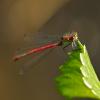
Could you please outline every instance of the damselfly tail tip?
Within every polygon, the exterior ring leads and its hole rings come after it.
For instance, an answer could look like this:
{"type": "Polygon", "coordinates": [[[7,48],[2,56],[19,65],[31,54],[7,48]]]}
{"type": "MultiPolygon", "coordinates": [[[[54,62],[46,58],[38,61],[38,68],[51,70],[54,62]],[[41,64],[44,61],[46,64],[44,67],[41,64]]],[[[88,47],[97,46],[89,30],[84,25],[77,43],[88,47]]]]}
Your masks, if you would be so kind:
{"type": "Polygon", "coordinates": [[[16,56],[14,58],[13,56],[13,61],[16,61],[20,59],[18,58],[20,57],[16,56]]]}

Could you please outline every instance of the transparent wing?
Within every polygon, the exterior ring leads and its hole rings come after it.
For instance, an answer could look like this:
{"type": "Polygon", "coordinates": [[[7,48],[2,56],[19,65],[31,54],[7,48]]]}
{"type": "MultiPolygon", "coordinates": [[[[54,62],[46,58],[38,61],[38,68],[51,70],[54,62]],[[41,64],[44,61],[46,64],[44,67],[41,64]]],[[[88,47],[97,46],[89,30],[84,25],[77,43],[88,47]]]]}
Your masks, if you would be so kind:
{"type": "MultiPolygon", "coordinates": [[[[53,43],[59,41],[60,41],[60,40],[63,35],[63,33],[57,34],[52,34],[54,33],[50,34],[49,34],[41,32],[36,32],[38,33],[29,33],[24,35],[24,41],[22,46],[17,50],[15,55],[18,55],[26,52],[33,49],[34,48],[35,48],[45,45],[49,43],[53,43]]],[[[21,75],[25,73],[24,72],[28,71],[30,69],[34,66],[36,66],[36,64],[38,64],[43,58],[44,57],[50,52],[54,49],[48,49],[48,50],[38,53],[33,54],[27,57],[26,58],[24,61],[24,57],[20,62],[19,60],[20,65],[18,66],[20,66],[20,70],[19,74],[21,75]]]]}
{"type": "Polygon", "coordinates": [[[58,34],[52,34],[54,33],[50,34],[49,34],[41,32],[36,32],[38,33],[28,33],[24,35],[24,40],[22,46],[18,48],[18,49],[15,54],[16,55],[21,54],[25,52],[34,48],[35,48],[45,45],[49,43],[53,43],[59,41],[61,38],[63,34],[62,33],[58,34]]]}
{"type": "Polygon", "coordinates": [[[36,54],[32,57],[30,58],[32,59],[30,59],[26,62],[23,64],[22,65],[20,68],[19,73],[21,75],[22,75],[26,72],[30,70],[42,61],[42,59],[44,59],[46,55],[47,55],[51,52],[52,52],[53,49],[51,49],[53,48],[49,49],[40,53],[36,54]]]}
{"type": "Polygon", "coordinates": [[[31,44],[31,43],[35,45],[36,43],[36,45],[39,44],[44,44],[50,42],[59,40],[62,36],[64,34],[60,33],[61,34],[55,34],[51,33],[51,34],[40,32],[36,32],[38,33],[28,33],[24,35],[24,41],[26,41],[26,42],[31,44]]]}

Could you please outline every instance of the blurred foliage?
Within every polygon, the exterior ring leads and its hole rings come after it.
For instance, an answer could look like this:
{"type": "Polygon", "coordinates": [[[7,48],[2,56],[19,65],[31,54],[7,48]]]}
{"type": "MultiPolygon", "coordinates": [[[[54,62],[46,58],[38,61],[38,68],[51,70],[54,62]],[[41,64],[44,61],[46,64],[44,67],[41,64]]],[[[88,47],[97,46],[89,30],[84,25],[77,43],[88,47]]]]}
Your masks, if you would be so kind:
{"type": "Polygon", "coordinates": [[[60,74],[61,75],[57,76],[56,81],[57,88],[60,92],[61,94],[67,98],[67,100],[70,99],[77,97],[82,98],[87,98],[85,97],[91,98],[100,99],[100,83],[96,75],[92,65],[89,58],[85,45],[82,45],[80,41],[79,40],[75,43],[77,43],[77,48],[68,53],[68,59],[64,64],[59,67],[60,73],[60,74]]]}

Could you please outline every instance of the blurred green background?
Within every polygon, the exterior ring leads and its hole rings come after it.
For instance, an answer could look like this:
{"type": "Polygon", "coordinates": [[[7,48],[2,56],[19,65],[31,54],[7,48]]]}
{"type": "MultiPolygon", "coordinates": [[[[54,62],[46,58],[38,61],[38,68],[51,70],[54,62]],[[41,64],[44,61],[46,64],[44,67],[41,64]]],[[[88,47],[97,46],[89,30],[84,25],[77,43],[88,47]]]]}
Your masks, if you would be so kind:
{"type": "Polygon", "coordinates": [[[59,94],[55,88],[54,77],[56,77],[58,73],[58,68],[59,64],[63,63],[64,59],[64,54],[62,50],[61,50],[56,49],[51,53],[44,59],[36,67],[28,71],[25,75],[21,76],[18,75],[18,73],[20,66],[13,62],[12,59],[13,55],[17,48],[21,47],[23,43],[24,34],[27,33],[32,32],[41,31],[45,33],[55,33],[66,32],[75,31],[79,32],[79,37],[82,42],[86,44],[88,50],[93,64],[97,73],[98,77],[100,77],[100,67],[99,69],[100,61],[100,51],[99,53],[100,47],[99,43],[100,39],[100,0],[27,0],[0,0],[0,100],[54,100],[65,100],[65,98],[60,95],[59,94]]]}

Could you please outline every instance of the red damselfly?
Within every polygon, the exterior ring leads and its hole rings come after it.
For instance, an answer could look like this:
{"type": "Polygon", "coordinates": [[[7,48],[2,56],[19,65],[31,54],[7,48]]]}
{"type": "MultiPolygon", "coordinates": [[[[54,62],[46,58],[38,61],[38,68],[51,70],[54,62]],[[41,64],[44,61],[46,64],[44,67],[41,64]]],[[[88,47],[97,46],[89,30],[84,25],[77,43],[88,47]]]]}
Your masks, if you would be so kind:
{"type": "Polygon", "coordinates": [[[55,48],[61,46],[62,48],[66,48],[67,46],[72,44],[73,46],[77,45],[75,44],[75,40],[76,42],[78,38],[77,33],[78,32],[71,32],[73,33],[68,33],[67,35],[67,33],[62,36],[55,42],[56,41],[53,42],[49,40],[49,43],[47,43],[39,47],[33,48],[29,50],[28,50],[25,52],[21,54],[15,55],[13,58],[14,61],[17,61],[23,58],[33,54],[36,53],[37,53],[41,52],[41,54],[43,50],[44,51],[51,48],[55,48]]]}
{"type": "Polygon", "coordinates": [[[75,32],[72,33],[63,35],[59,41],[59,42],[54,43],[50,43],[37,48],[33,48],[32,50],[26,51],[26,52],[22,54],[17,55],[12,59],[15,61],[19,60],[24,57],[30,55],[34,53],[43,51],[50,48],[54,48],[58,46],[63,46],[64,48],[68,46],[69,44],[68,45],[64,44],[67,42],[68,44],[68,42],[73,43],[76,39],[77,41],[78,36],[77,38],[77,33],[75,32]]]}

